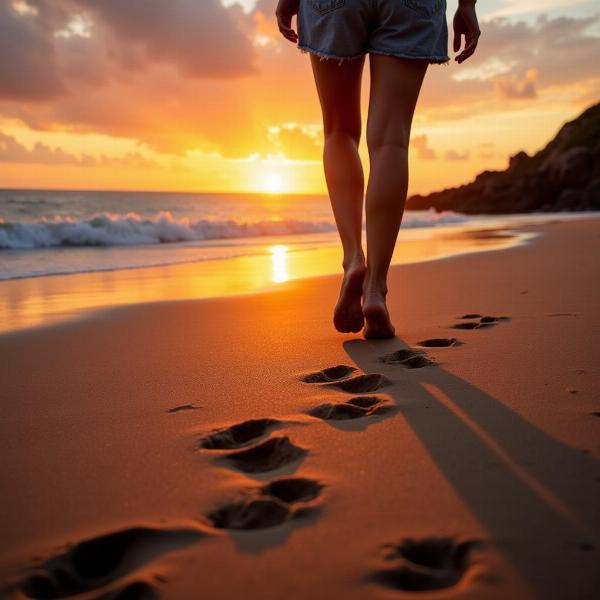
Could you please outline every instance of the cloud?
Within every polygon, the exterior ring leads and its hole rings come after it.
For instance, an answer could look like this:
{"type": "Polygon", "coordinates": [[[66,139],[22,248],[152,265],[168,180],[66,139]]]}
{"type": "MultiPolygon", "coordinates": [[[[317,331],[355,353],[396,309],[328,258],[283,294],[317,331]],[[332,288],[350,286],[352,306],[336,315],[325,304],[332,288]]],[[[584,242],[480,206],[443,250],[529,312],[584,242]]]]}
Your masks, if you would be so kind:
{"type": "Polygon", "coordinates": [[[134,72],[143,73],[153,64],[159,63],[172,66],[184,77],[206,79],[232,79],[256,73],[254,46],[251,37],[252,20],[245,15],[240,7],[225,8],[218,0],[126,0],[26,0],[4,1],[0,3],[0,99],[33,101],[54,100],[69,93],[76,93],[76,84],[83,81],[104,85],[134,72]]]}
{"type": "Polygon", "coordinates": [[[423,160],[433,160],[437,158],[437,154],[432,148],[428,147],[428,140],[426,135],[418,135],[411,138],[410,144],[410,148],[416,151],[418,159],[423,160]]]}
{"type": "Polygon", "coordinates": [[[542,10],[558,9],[560,8],[573,9],[574,6],[586,4],[590,0],[530,0],[526,1],[522,0],[503,0],[502,6],[492,11],[488,17],[503,17],[520,15],[533,14],[542,10]]]}
{"type": "Polygon", "coordinates": [[[274,15],[276,8],[278,3],[277,0],[257,0],[255,3],[255,11],[260,12],[269,16],[274,15]]]}
{"type": "Polygon", "coordinates": [[[445,155],[445,159],[449,161],[464,161],[469,159],[470,153],[467,151],[460,153],[451,149],[446,151],[445,155]]]}
{"type": "Polygon", "coordinates": [[[28,5],[16,6],[5,0],[0,3],[0,98],[15,100],[21,99],[28,100],[51,99],[64,94],[65,89],[58,71],[57,57],[53,41],[48,28],[48,15],[40,14],[28,5]]]}
{"type": "Polygon", "coordinates": [[[600,16],[580,17],[562,17],[550,18],[541,14],[533,22],[513,21],[503,18],[498,18],[484,24],[481,45],[469,66],[481,66],[491,60],[498,61],[510,66],[510,72],[515,73],[522,72],[530,68],[536,68],[545,81],[570,81],[574,77],[596,75],[597,72],[590,63],[589,56],[600,49],[600,38],[589,31],[600,22],[600,16]],[[580,66],[580,62],[587,63],[580,66]],[[572,68],[565,68],[568,64],[572,68]]]}
{"type": "Polygon", "coordinates": [[[302,125],[292,122],[278,126],[274,126],[269,129],[268,137],[275,150],[284,154],[288,159],[297,160],[309,160],[320,161],[322,157],[322,127],[319,125],[302,125]]]}
{"type": "MultiPolygon", "coordinates": [[[[319,160],[321,151],[320,133],[300,125],[318,122],[321,118],[308,58],[277,33],[274,16],[275,0],[240,2],[226,8],[217,0],[18,0],[33,10],[19,12],[8,1],[0,2],[0,117],[19,121],[34,130],[90,132],[137,140],[159,152],[184,155],[191,150],[236,158],[280,152],[293,159],[319,160]],[[269,127],[281,127],[276,136],[268,135],[269,127]]],[[[589,32],[600,23],[600,17],[543,17],[523,23],[501,18],[482,23],[483,35],[477,53],[464,65],[429,69],[417,109],[416,126],[522,109],[534,102],[592,102],[589,96],[600,90],[600,77],[591,56],[600,55],[600,39],[589,32]]],[[[437,157],[423,136],[416,136],[413,144],[418,158],[429,161],[437,157]]]]}
{"type": "Polygon", "coordinates": [[[59,148],[53,149],[38,141],[30,151],[13,137],[0,132],[0,162],[13,163],[29,163],[61,165],[68,164],[94,164],[94,160],[86,156],[80,158],[70,154],[59,148]]]}
{"type": "Polygon", "coordinates": [[[527,106],[526,100],[541,100],[546,93],[555,95],[556,88],[562,88],[563,100],[567,94],[574,103],[587,104],[590,98],[583,98],[590,87],[597,89],[600,78],[596,63],[591,57],[600,55],[600,37],[596,34],[600,21],[600,15],[573,17],[562,16],[553,18],[542,15],[527,22],[497,17],[481,24],[482,36],[476,54],[462,65],[447,69],[431,69],[425,81],[417,113],[436,120],[460,119],[478,114],[491,114],[506,109],[508,105],[527,106]]]}
{"type": "Polygon", "coordinates": [[[253,121],[243,103],[243,96],[231,86],[258,73],[253,33],[255,17],[244,13],[239,5],[227,9],[217,0],[129,0],[125,3],[111,0],[19,0],[12,3],[0,2],[0,117],[18,120],[33,129],[101,133],[143,141],[158,151],[183,153],[195,147],[229,156],[246,156],[255,150],[253,142],[261,126],[253,121]]]}
{"type": "Polygon", "coordinates": [[[497,76],[493,79],[496,92],[500,97],[508,99],[535,99],[537,96],[536,86],[537,78],[537,69],[528,69],[524,77],[519,77],[514,74],[497,76]]]}
{"type": "Polygon", "coordinates": [[[158,167],[157,163],[149,160],[137,153],[129,153],[121,157],[109,157],[102,155],[96,158],[86,154],[79,156],[67,152],[59,148],[52,148],[41,142],[36,142],[33,147],[29,149],[12,136],[0,132],[0,162],[7,163],[58,165],[71,165],[87,167],[98,166],[128,166],[133,168],[140,167],[158,167]]]}
{"type": "Polygon", "coordinates": [[[236,17],[236,8],[227,9],[217,0],[132,0],[101,0],[72,0],[78,5],[101,19],[123,46],[139,46],[147,59],[172,64],[184,75],[194,77],[234,78],[254,72],[254,50],[247,33],[243,31],[244,19],[236,17]]]}

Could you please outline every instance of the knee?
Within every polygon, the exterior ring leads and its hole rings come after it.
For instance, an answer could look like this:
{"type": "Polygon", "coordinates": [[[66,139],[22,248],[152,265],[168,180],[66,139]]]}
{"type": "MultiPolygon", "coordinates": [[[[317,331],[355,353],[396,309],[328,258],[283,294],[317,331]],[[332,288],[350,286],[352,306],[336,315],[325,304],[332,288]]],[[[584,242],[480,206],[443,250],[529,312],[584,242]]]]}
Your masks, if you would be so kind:
{"type": "Polygon", "coordinates": [[[360,141],[360,137],[357,135],[355,133],[343,130],[334,130],[332,131],[326,132],[324,137],[325,145],[330,144],[344,144],[345,146],[350,144],[354,147],[358,148],[360,141]]]}
{"type": "Polygon", "coordinates": [[[372,153],[385,148],[390,148],[394,151],[400,153],[407,153],[409,145],[409,135],[402,132],[395,133],[388,130],[382,131],[367,131],[367,146],[370,153],[372,153]]]}
{"type": "Polygon", "coordinates": [[[360,122],[351,122],[344,120],[332,119],[324,122],[324,137],[326,142],[338,139],[349,139],[357,145],[359,144],[361,135],[361,126],[360,122]]]}

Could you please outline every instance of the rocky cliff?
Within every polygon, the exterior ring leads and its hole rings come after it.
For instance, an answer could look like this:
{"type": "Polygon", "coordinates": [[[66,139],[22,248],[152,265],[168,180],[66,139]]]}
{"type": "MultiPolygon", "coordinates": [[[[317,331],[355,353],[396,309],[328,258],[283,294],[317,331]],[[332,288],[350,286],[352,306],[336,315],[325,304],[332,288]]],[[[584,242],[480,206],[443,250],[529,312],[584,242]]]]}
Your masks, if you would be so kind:
{"type": "Polygon", "coordinates": [[[434,208],[439,211],[448,210],[470,214],[494,214],[539,211],[571,211],[600,210],[600,103],[589,108],[576,119],[564,125],[553,140],[532,157],[521,151],[510,158],[509,167],[503,171],[483,171],[469,184],[425,195],[415,195],[409,198],[407,208],[414,210],[434,208]]]}

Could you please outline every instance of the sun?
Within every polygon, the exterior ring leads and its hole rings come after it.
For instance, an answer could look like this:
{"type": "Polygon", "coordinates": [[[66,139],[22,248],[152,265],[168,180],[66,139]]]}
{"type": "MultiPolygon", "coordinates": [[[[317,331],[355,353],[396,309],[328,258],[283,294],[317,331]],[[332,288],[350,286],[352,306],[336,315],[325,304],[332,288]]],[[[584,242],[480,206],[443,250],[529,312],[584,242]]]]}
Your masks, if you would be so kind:
{"type": "Polygon", "coordinates": [[[283,192],[283,179],[281,175],[277,173],[270,173],[265,176],[263,183],[263,189],[266,193],[273,194],[277,194],[283,192]]]}

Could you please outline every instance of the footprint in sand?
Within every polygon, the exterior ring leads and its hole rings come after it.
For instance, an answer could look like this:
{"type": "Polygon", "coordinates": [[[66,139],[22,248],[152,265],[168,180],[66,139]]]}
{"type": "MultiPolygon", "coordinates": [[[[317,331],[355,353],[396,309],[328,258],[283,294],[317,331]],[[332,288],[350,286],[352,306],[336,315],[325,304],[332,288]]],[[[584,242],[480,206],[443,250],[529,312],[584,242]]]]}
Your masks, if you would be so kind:
{"type": "Polygon", "coordinates": [[[156,589],[149,583],[142,581],[136,581],[130,583],[123,587],[109,592],[94,599],[96,600],[158,600],[159,595],[156,589]]]}
{"type": "Polygon", "coordinates": [[[294,444],[288,436],[276,436],[262,440],[266,436],[275,428],[282,425],[280,420],[268,418],[261,418],[248,420],[213,432],[201,439],[198,445],[199,449],[213,451],[231,451],[221,455],[219,459],[246,473],[263,473],[291,465],[301,459],[309,451],[294,444]]]}
{"type": "Polygon", "coordinates": [[[301,380],[306,383],[324,383],[337,381],[345,378],[357,370],[355,367],[344,365],[337,365],[335,366],[326,368],[320,371],[314,372],[301,377],[301,380]]]}
{"type": "Polygon", "coordinates": [[[411,369],[420,368],[436,364],[425,353],[424,351],[407,348],[408,349],[401,349],[389,354],[379,357],[379,362],[390,364],[397,364],[411,369]]]}
{"type": "Polygon", "coordinates": [[[506,316],[502,316],[498,317],[494,316],[483,316],[479,314],[474,313],[470,314],[466,314],[456,319],[463,319],[469,321],[454,324],[451,328],[458,329],[462,329],[466,330],[471,329],[479,329],[493,326],[499,322],[509,320],[510,318],[506,316]]]}
{"type": "Polygon", "coordinates": [[[196,410],[200,409],[201,407],[190,404],[185,404],[187,405],[183,405],[172,407],[165,412],[170,413],[175,413],[183,411],[196,410]]]}
{"type": "Polygon", "coordinates": [[[323,387],[334,388],[347,393],[365,393],[374,392],[392,383],[388,378],[381,374],[375,373],[370,374],[363,374],[343,380],[322,385],[323,387]]]}
{"type": "Polygon", "coordinates": [[[235,424],[229,427],[217,430],[200,440],[199,447],[206,449],[237,449],[257,441],[268,433],[274,428],[281,424],[279,420],[268,418],[248,420],[238,424],[235,424]]]}
{"type": "Polygon", "coordinates": [[[322,387],[333,388],[349,393],[366,393],[373,392],[391,383],[385,376],[377,373],[371,374],[362,374],[351,376],[358,369],[345,365],[339,365],[305,375],[300,378],[303,382],[311,384],[321,384],[322,387]]]}
{"type": "Polygon", "coordinates": [[[461,342],[455,338],[434,338],[432,339],[428,339],[417,343],[418,346],[425,347],[448,347],[461,345],[461,342]]]}
{"type": "Polygon", "coordinates": [[[208,519],[213,527],[221,529],[242,530],[255,530],[278,526],[294,518],[307,514],[315,509],[315,505],[313,501],[319,497],[324,485],[316,480],[298,477],[277,479],[251,491],[241,500],[224,504],[207,515],[208,519]]]}
{"type": "MultiPolygon", "coordinates": [[[[26,578],[20,585],[22,592],[29,598],[50,600],[62,598],[101,588],[131,573],[140,567],[161,555],[187,546],[199,540],[206,534],[193,528],[179,529],[167,529],[144,527],[134,527],[110,533],[83,541],[68,549],[63,553],[50,558],[44,562],[36,573],[26,578]]],[[[120,590],[121,595],[113,596],[121,600],[152,598],[154,596],[140,594],[149,585],[142,582],[131,590],[132,584],[120,590]]],[[[105,598],[114,598],[110,594],[105,598]]]]}
{"type": "Polygon", "coordinates": [[[325,403],[315,407],[306,412],[310,415],[323,420],[346,420],[363,418],[393,410],[394,407],[391,402],[384,398],[376,396],[357,396],[344,402],[336,403],[325,403]]]}
{"type": "Polygon", "coordinates": [[[389,564],[374,573],[371,578],[382,585],[393,588],[408,591],[426,591],[453,587],[463,579],[473,564],[472,555],[472,550],[482,545],[481,541],[472,540],[458,541],[453,538],[425,538],[420,540],[406,539],[398,545],[389,546],[389,550],[384,559],[389,564]]]}
{"type": "MultiPolygon", "coordinates": [[[[285,467],[290,467],[299,461],[308,453],[307,449],[295,445],[288,436],[275,436],[242,450],[227,453],[219,457],[219,459],[246,473],[264,473],[285,467]]],[[[220,449],[214,446],[207,449],[220,449]]]]}
{"type": "Polygon", "coordinates": [[[464,329],[462,330],[477,329],[482,327],[482,325],[478,322],[467,322],[463,323],[458,323],[452,326],[455,329],[464,329]]]}

